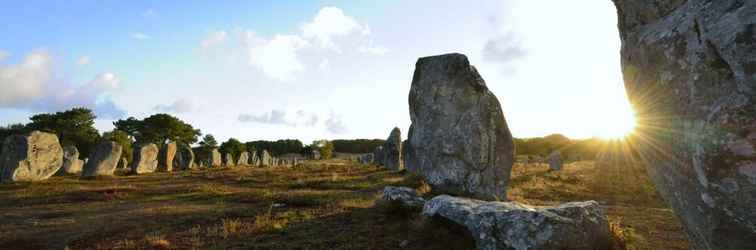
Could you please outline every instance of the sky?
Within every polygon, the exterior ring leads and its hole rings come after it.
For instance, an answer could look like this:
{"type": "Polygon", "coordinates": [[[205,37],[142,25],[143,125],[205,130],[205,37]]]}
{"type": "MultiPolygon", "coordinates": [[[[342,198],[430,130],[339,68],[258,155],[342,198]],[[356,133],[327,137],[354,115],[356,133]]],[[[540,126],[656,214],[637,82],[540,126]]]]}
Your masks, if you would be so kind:
{"type": "Polygon", "coordinates": [[[28,122],[28,117],[37,113],[60,111],[81,106],[90,108],[97,114],[96,127],[102,132],[113,129],[112,121],[132,116],[140,119],[156,113],[169,113],[222,140],[233,137],[243,141],[292,138],[310,142],[316,139],[385,138],[395,126],[406,132],[410,124],[408,97],[415,61],[420,57],[456,52],[466,54],[500,102],[511,131],[515,137],[524,138],[560,133],[572,138],[619,136],[633,128],[633,113],[627,100],[621,77],[616,12],[610,0],[571,1],[486,0],[476,1],[431,0],[337,1],[128,1],[106,0],[50,1],[29,0],[3,3],[0,32],[0,125],[28,122]]]}

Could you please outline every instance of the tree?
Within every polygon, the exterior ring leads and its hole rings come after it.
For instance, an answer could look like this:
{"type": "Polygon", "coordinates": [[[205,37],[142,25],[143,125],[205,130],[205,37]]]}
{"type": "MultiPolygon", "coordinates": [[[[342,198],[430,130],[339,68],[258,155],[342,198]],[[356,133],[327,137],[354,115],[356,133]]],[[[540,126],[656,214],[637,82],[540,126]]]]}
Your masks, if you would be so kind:
{"type": "Polygon", "coordinates": [[[332,142],[331,142],[327,140],[324,139],[320,140],[315,140],[311,146],[314,150],[318,150],[322,159],[331,159],[333,155],[334,146],[332,142]]]}
{"type": "Polygon", "coordinates": [[[334,150],[335,152],[360,154],[361,153],[371,153],[379,146],[384,144],[386,140],[376,139],[355,139],[353,140],[333,140],[334,150]]]}
{"type": "Polygon", "coordinates": [[[245,151],[246,151],[246,146],[236,139],[232,138],[229,138],[226,142],[222,143],[220,147],[220,152],[224,154],[229,153],[230,153],[236,158],[238,158],[241,153],[245,151]]]}
{"type": "Polygon", "coordinates": [[[268,151],[271,155],[281,155],[289,153],[300,153],[303,151],[304,147],[303,143],[296,139],[283,139],[285,140],[270,141],[266,141],[262,140],[246,142],[247,149],[251,151],[253,150],[260,151],[264,150],[268,151]]]}
{"type": "Polygon", "coordinates": [[[72,145],[76,146],[83,157],[88,157],[90,152],[93,148],[100,137],[99,133],[94,126],[94,120],[97,118],[91,110],[84,108],[73,108],[73,109],[61,112],[34,115],[30,119],[32,122],[26,125],[28,131],[37,130],[55,133],[59,138],[60,142],[63,146],[72,145]]]}
{"type": "Polygon", "coordinates": [[[26,126],[22,124],[9,124],[11,125],[4,126],[0,126],[0,155],[2,154],[3,146],[5,139],[6,138],[10,136],[20,134],[24,134],[28,132],[28,130],[26,126]]]}
{"type": "Polygon", "coordinates": [[[133,156],[133,141],[129,134],[123,131],[117,129],[113,129],[115,130],[103,133],[102,140],[113,141],[122,146],[122,157],[125,157],[131,163],[133,156]]]}
{"type": "Polygon", "coordinates": [[[217,141],[212,134],[208,134],[203,137],[202,141],[199,142],[200,145],[204,147],[213,148],[217,147],[218,145],[217,141]]]}
{"type": "Polygon", "coordinates": [[[115,127],[125,132],[140,142],[152,142],[161,145],[170,141],[190,145],[195,143],[201,134],[200,130],[194,128],[190,125],[173,116],[166,114],[155,114],[140,121],[132,117],[125,120],[121,120],[114,122],[115,127]]]}

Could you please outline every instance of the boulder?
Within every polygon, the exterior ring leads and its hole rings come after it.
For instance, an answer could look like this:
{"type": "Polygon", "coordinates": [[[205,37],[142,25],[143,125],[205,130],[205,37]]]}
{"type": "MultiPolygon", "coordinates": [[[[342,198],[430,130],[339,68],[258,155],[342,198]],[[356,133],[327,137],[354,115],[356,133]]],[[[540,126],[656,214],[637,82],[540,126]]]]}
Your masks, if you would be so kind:
{"type": "Polygon", "coordinates": [[[383,191],[382,200],[387,202],[396,204],[401,207],[413,209],[422,209],[425,203],[425,199],[418,195],[415,189],[404,187],[386,186],[383,191]]]}
{"type": "Polygon", "coordinates": [[[371,164],[374,162],[374,158],[373,153],[366,153],[368,154],[364,154],[360,155],[359,160],[360,163],[366,165],[371,164]]]}
{"type": "Polygon", "coordinates": [[[224,162],[224,166],[230,167],[236,165],[234,161],[233,155],[230,153],[226,153],[225,155],[224,162]]]}
{"type": "Polygon", "coordinates": [[[160,149],[158,159],[159,164],[158,165],[158,171],[163,172],[169,172],[173,171],[174,167],[173,165],[175,156],[177,151],[177,142],[171,142],[163,145],[160,149]]]}
{"type": "Polygon", "coordinates": [[[273,159],[267,150],[263,150],[261,154],[260,155],[260,166],[273,166],[274,162],[273,163],[273,159]]]}
{"type": "Polygon", "coordinates": [[[383,145],[382,149],[383,149],[381,157],[383,157],[381,161],[382,165],[389,169],[394,170],[403,170],[404,166],[401,153],[402,151],[402,142],[401,133],[399,128],[395,127],[391,132],[385,143],[383,145]]]}
{"type": "Polygon", "coordinates": [[[561,205],[548,207],[533,207],[514,202],[489,202],[445,195],[440,195],[426,202],[423,208],[423,215],[432,218],[441,218],[446,221],[460,225],[466,228],[475,240],[477,249],[514,249],[518,250],[535,249],[612,249],[612,238],[607,221],[598,203],[594,201],[565,203],[561,205]]]}
{"type": "Polygon", "coordinates": [[[383,165],[384,155],[385,155],[384,146],[379,146],[374,149],[373,154],[374,159],[374,163],[378,165],[383,165]]]}
{"type": "Polygon", "coordinates": [[[558,171],[562,169],[563,162],[561,154],[559,151],[553,151],[548,157],[549,164],[551,172],[552,171],[558,171]]]}
{"type": "Polygon", "coordinates": [[[614,0],[618,12],[620,37],[622,42],[621,61],[626,91],[640,123],[635,132],[638,139],[632,140],[646,166],[651,181],[679,217],[696,249],[756,249],[756,155],[756,1],[734,0],[713,1],[709,0],[648,0],[642,1],[614,0]]]}
{"type": "Polygon", "coordinates": [[[60,144],[57,135],[38,131],[34,131],[26,135],[13,135],[6,138],[3,143],[2,155],[0,155],[0,182],[14,182],[18,181],[27,182],[44,180],[55,174],[63,166],[63,149],[60,144]]]}
{"type": "Polygon", "coordinates": [[[112,176],[121,158],[122,150],[122,146],[116,142],[110,141],[103,141],[96,146],[94,152],[93,151],[83,169],[82,176],[86,177],[105,176],[112,176]]]}
{"type": "Polygon", "coordinates": [[[174,167],[180,170],[188,170],[194,168],[194,160],[195,156],[193,150],[189,145],[185,144],[179,145],[175,156],[173,162],[174,167]]]}
{"type": "Polygon", "coordinates": [[[409,157],[406,161],[409,171],[421,174],[436,192],[451,194],[487,200],[506,200],[506,189],[514,159],[514,146],[513,139],[497,98],[488,88],[474,66],[470,65],[466,56],[461,54],[447,54],[443,55],[421,58],[417,62],[409,95],[410,117],[412,122],[405,147],[409,157]]]}
{"type": "Polygon", "coordinates": [[[83,160],[79,159],[79,152],[77,148],[73,145],[63,147],[63,164],[61,168],[57,171],[56,175],[75,175],[80,174],[83,168],[84,162],[83,160]]]}
{"type": "Polygon", "coordinates": [[[145,144],[141,144],[136,146],[133,152],[133,161],[131,165],[131,172],[137,174],[152,173],[156,171],[158,166],[158,158],[159,150],[157,146],[153,143],[147,143],[145,144]]]}
{"type": "Polygon", "coordinates": [[[211,167],[217,167],[221,166],[221,155],[218,149],[213,149],[208,160],[208,166],[211,167]]]}
{"type": "Polygon", "coordinates": [[[244,166],[248,166],[249,164],[249,153],[245,151],[241,153],[238,160],[237,161],[237,165],[244,166]]]}

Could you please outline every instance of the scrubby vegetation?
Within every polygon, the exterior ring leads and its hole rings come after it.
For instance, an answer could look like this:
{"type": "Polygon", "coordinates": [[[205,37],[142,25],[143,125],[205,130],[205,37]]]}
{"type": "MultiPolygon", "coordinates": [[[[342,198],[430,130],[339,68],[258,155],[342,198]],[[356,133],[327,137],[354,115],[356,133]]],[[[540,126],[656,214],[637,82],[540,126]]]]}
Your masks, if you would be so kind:
{"type": "MultiPolygon", "coordinates": [[[[113,249],[434,249],[467,249],[473,246],[473,241],[463,230],[439,225],[421,218],[417,214],[391,210],[378,202],[382,188],[387,185],[416,187],[422,194],[432,195],[432,191],[419,177],[374,166],[366,166],[346,161],[331,160],[308,162],[293,168],[223,168],[88,180],[81,180],[75,177],[54,177],[41,183],[0,184],[0,214],[4,215],[0,228],[0,249],[113,249]]],[[[617,239],[627,249],[688,249],[689,245],[678,221],[650,185],[641,167],[597,168],[591,161],[568,164],[561,172],[549,172],[544,164],[515,165],[508,193],[511,199],[536,205],[545,205],[578,200],[596,199],[605,207],[617,239]]]]}

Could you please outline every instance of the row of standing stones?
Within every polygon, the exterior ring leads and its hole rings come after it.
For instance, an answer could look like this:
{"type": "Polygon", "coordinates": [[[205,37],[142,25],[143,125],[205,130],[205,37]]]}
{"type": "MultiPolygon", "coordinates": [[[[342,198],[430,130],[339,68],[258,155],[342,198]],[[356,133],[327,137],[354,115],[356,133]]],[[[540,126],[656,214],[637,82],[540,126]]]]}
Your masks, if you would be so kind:
{"type": "MultiPolygon", "coordinates": [[[[618,11],[620,36],[622,40],[621,60],[626,90],[640,124],[636,131],[638,148],[653,184],[679,217],[694,246],[698,249],[756,249],[756,68],[756,1],[732,0],[649,0],[645,1],[613,0],[618,11]]],[[[607,223],[598,204],[594,201],[571,203],[550,207],[534,207],[506,201],[506,189],[514,159],[514,148],[511,135],[497,99],[464,55],[451,54],[418,59],[409,96],[411,125],[407,142],[403,148],[398,128],[381,148],[372,155],[372,160],[393,169],[403,169],[422,175],[436,192],[447,193],[425,201],[410,189],[387,187],[383,198],[415,206],[422,204],[423,214],[464,225],[471,233],[479,249],[554,249],[599,248],[608,237],[607,223]]],[[[0,162],[0,180],[33,181],[47,178],[62,168],[74,169],[82,164],[74,158],[63,160],[64,151],[53,134],[34,132],[26,136],[12,136],[6,139],[0,162]]],[[[118,163],[119,145],[104,142],[82,169],[84,173],[107,173],[118,163]]],[[[146,164],[145,169],[153,169],[155,148],[149,145],[136,151],[148,150],[132,166],[146,164]]],[[[270,156],[250,157],[262,165],[275,164],[270,156]]],[[[216,150],[207,165],[221,165],[220,154],[216,150]]],[[[77,154],[71,150],[66,156],[77,154]]]]}
{"type": "MultiPolygon", "coordinates": [[[[75,175],[79,174],[84,177],[107,176],[114,175],[119,163],[131,173],[140,174],[159,172],[169,172],[179,170],[187,170],[205,166],[204,162],[195,164],[195,155],[191,147],[187,145],[180,145],[174,142],[168,143],[159,148],[155,143],[138,144],[133,153],[133,160],[130,166],[122,156],[122,146],[112,141],[105,141],[98,144],[90,157],[86,161],[79,159],[79,152],[75,146],[61,147],[58,138],[55,134],[34,131],[26,135],[16,135],[6,138],[3,144],[3,153],[0,157],[0,182],[24,182],[44,180],[54,175],[75,175]]],[[[227,154],[223,162],[217,149],[213,149],[207,163],[208,167],[233,166],[294,166],[300,161],[296,158],[290,159],[279,159],[270,155],[267,151],[263,151],[258,158],[256,152],[242,152],[236,162],[231,154],[227,154]]]]}

